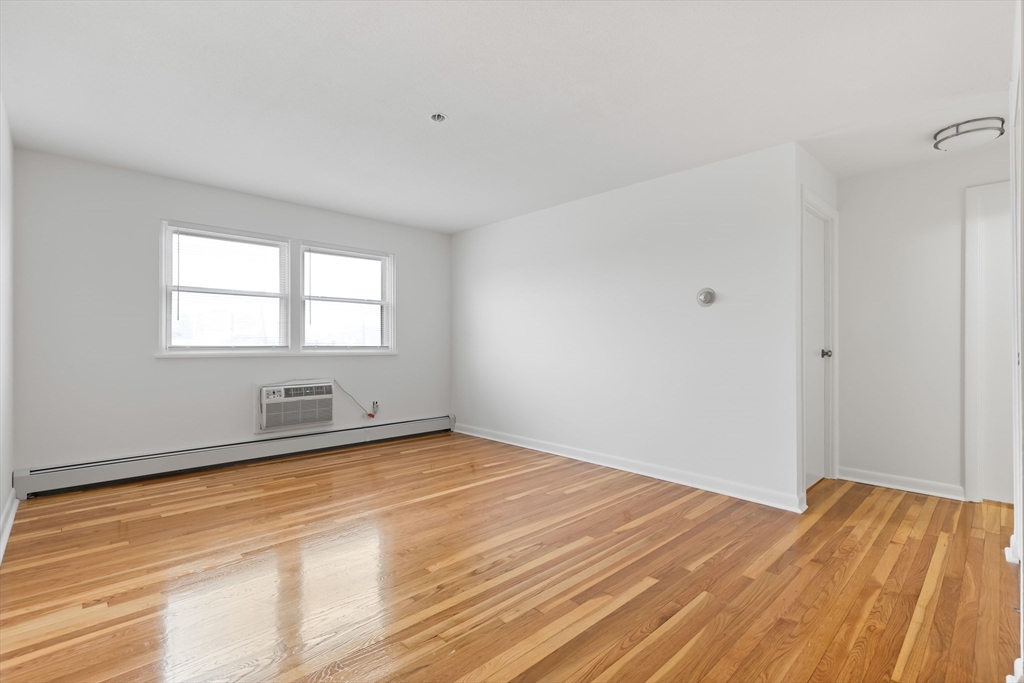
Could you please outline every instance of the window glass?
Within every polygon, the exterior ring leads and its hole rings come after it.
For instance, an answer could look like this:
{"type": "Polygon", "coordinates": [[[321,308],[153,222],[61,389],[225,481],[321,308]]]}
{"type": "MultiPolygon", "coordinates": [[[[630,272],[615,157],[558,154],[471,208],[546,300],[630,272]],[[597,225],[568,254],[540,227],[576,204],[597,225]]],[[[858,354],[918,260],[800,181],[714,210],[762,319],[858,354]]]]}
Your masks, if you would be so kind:
{"type": "Polygon", "coordinates": [[[382,306],[378,304],[363,304],[314,300],[305,302],[309,308],[306,312],[305,341],[306,346],[358,346],[378,347],[382,346],[382,306]]]}
{"type": "Polygon", "coordinates": [[[277,245],[246,242],[179,233],[172,236],[172,263],[171,272],[172,284],[193,287],[278,293],[282,292],[281,246],[277,245]]]}
{"type": "Polygon", "coordinates": [[[306,295],[313,296],[351,299],[374,300],[382,300],[382,260],[362,258],[319,252],[305,251],[305,273],[306,295]]]}
{"type": "Polygon", "coordinates": [[[250,346],[283,346],[281,315],[281,302],[279,298],[190,292],[171,292],[171,346],[221,347],[250,346]]]}

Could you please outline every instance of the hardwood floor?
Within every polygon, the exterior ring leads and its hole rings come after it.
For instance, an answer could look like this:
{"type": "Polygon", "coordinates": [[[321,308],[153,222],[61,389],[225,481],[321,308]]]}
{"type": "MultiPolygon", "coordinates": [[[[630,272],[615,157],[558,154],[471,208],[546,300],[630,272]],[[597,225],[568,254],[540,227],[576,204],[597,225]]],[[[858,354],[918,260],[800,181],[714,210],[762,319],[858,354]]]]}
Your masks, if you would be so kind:
{"type": "Polygon", "coordinates": [[[1011,671],[1018,637],[1016,568],[1002,559],[1011,524],[1009,506],[971,504],[840,481],[825,481],[809,492],[809,510],[801,516],[699,490],[475,438],[446,434],[28,500],[20,507],[0,574],[0,678],[7,683],[22,681],[465,681],[1000,681],[1011,671]]]}

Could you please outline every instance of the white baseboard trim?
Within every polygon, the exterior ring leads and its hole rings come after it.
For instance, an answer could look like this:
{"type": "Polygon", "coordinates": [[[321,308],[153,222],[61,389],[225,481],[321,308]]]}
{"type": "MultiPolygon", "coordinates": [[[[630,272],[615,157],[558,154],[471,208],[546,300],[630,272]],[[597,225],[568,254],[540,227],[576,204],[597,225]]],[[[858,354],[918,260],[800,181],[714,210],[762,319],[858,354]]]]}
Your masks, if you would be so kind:
{"type": "Polygon", "coordinates": [[[1024,683],[1024,665],[1022,665],[1022,659],[1019,658],[1014,661],[1014,673],[1006,676],[1006,683],[1024,683]]]}
{"type": "Polygon", "coordinates": [[[12,490],[10,497],[2,512],[0,510],[0,564],[2,562],[7,543],[11,533],[19,501],[14,495],[12,490]]]}
{"type": "Polygon", "coordinates": [[[1006,561],[1013,564],[1020,564],[1019,546],[1016,534],[1011,534],[1009,545],[1004,549],[1004,553],[1006,561]]]}
{"type": "Polygon", "coordinates": [[[965,491],[963,486],[930,481],[840,466],[838,473],[838,478],[871,485],[901,490],[963,501],[965,497],[965,491]]]}
{"type": "Polygon", "coordinates": [[[260,440],[200,448],[38,469],[16,469],[12,475],[16,498],[24,499],[31,494],[77,488],[123,480],[141,478],[259,459],[297,454],[357,444],[451,430],[451,416],[444,416],[331,431],[281,436],[260,440]]]}
{"type": "Polygon", "coordinates": [[[490,430],[469,425],[456,423],[452,428],[455,432],[552,454],[705,490],[801,514],[807,506],[801,506],[797,495],[789,495],[771,490],[700,474],[573,447],[490,430]]]}

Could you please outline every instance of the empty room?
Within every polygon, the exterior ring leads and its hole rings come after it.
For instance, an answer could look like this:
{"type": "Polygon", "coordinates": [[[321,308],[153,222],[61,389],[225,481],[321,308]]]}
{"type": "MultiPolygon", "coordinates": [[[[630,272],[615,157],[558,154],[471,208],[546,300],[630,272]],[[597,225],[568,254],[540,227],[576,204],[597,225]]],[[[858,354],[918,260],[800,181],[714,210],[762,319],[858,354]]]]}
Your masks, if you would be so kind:
{"type": "Polygon", "coordinates": [[[861,682],[1024,683],[1020,576],[1024,528],[1022,397],[1022,0],[788,0],[572,1],[0,0],[0,679],[5,683],[202,682],[861,682]]]}

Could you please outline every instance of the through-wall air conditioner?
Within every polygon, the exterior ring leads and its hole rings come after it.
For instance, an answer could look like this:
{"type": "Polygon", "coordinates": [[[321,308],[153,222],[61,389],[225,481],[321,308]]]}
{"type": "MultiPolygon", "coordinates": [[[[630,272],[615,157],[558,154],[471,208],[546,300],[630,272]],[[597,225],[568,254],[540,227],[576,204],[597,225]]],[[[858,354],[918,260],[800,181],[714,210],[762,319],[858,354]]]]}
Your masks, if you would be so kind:
{"type": "Polygon", "coordinates": [[[333,380],[301,380],[278,384],[264,385],[258,388],[259,431],[291,429],[313,425],[321,425],[333,422],[333,380]]]}

